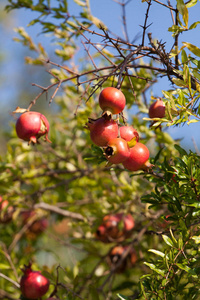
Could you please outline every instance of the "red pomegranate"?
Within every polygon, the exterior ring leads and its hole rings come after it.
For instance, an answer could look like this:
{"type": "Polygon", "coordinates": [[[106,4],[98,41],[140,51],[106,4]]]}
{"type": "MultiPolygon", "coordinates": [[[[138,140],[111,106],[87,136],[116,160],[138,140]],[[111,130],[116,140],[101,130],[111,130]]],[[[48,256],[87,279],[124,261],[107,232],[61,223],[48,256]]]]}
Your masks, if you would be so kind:
{"type": "MultiPolygon", "coordinates": [[[[29,232],[37,235],[45,231],[49,224],[48,225],[48,220],[44,217],[36,219],[33,223],[30,224],[27,234],[29,232]]],[[[35,216],[36,216],[36,212],[33,210],[26,210],[21,212],[21,216],[23,225],[27,224],[30,219],[35,216]]]]}
{"type": "Polygon", "coordinates": [[[151,106],[149,108],[149,117],[152,118],[163,118],[165,115],[165,105],[163,101],[162,100],[158,100],[151,104],[151,106]]]}
{"type": "Polygon", "coordinates": [[[45,116],[38,112],[30,111],[22,114],[18,119],[16,123],[16,132],[19,138],[20,138],[31,143],[38,143],[38,140],[40,137],[45,135],[45,140],[49,142],[51,141],[48,138],[49,127],[49,123],[45,116]]]}
{"type": "Polygon", "coordinates": [[[24,266],[26,267],[22,270],[24,274],[21,279],[20,282],[20,288],[22,295],[26,298],[31,300],[35,300],[40,298],[44,295],[45,295],[49,288],[50,282],[49,284],[49,280],[38,271],[33,271],[31,268],[31,264],[27,265],[29,266],[24,266]]]}
{"type": "Polygon", "coordinates": [[[133,128],[133,126],[128,126],[128,125],[126,126],[121,126],[120,129],[120,134],[121,138],[127,141],[131,141],[134,138],[136,138],[136,142],[140,141],[139,140],[139,135],[136,129],[133,128]]]}
{"type": "Polygon", "coordinates": [[[108,142],[107,147],[105,150],[106,157],[109,162],[113,164],[117,164],[121,163],[126,160],[129,156],[130,154],[130,150],[126,140],[125,140],[121,138],[114,138],[108,142]]]}
{"type": "Polygon", "coordinates": [[[112,139],[117,137],[118,135],[118,125],[116,121],[111,119],[108,119],[104,117],[102,117],[100,118],[95,120],[93,119],[89,119],[88,123],[86,125],[87,127],[90,131],[90,137],[93,143],[97,145],[98,146],[103,147],[107,146],[108,142],[112,139]]]}
{"type": "Polygon", "coordinates": [[[143,144],[139,142],[134,146],[135,147],[130,148],[130,154],[128,158],[122,163],[124,167],[128,170],[133,171],[137,171],[141,169],[147,169],[151,167],[151,165],[148,160],[149,158],[149,151],[147,147],[143,144]]]}
{"type": "Polygon", "coordinates": [[[7,223],[11,221],[12,219],[13,214],[14,212],[14,208],[11,206],[9,206],[9,202],[7,200],[3,200],[3,199],[0,195],[0,223],[7,223]]]}
{"type": "Polygon", "coordinates": [[[113,268],[115,268],[115,271],[118,273],[124,272],[127,268],[131,268],[136,262],[138,258],[135,250],[133,247],[119,245],[112,248],[108,257],[108,264],[113,268]]]}
{"type": "Polygon", "coordinates": [[[118,114],[123,111],[124,108],[126,104],[126,100],[124,95],[121,91],[116,88],[112,87],[105,87],[100,94],[99,99],[99,104],[101,108],[104,112],[108,112],[108,114],[118,114]]]}

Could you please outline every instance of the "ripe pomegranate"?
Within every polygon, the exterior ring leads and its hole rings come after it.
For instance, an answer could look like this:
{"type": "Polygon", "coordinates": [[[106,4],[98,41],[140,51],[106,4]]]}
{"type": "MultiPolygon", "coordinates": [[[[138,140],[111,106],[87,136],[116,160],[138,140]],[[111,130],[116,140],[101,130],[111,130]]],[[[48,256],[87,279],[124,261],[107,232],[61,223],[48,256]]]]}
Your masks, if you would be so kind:
{"type": "Polygon", "coordinates": [[[103,219],[102,223],[98,228],[96,232],[96,238],[106,243],[109,242],[118,241],[122,241],[128,237],[129,237],[135,225],[135,223],[133,217],[129,214],[125,215],[122,213],[119,213],[111,215],[106,215],[103,219]]]}
{"type": "Polygon", "coordinates": [[[90,119],[86,125],[87,127],[90,131],[90,135],[92,142],[98,146],[103,147],[107,146],[107,143],[112,139],[117,137],[118,135],[118,125],[115,120],[104,118],[106,117],[102,117],[96,120],[88,118],[90,119]]]}
{"type": "MultiPolygon", "coordinates": [[[[36,237],[33,235],[37,235],[45,231],[45,230],[48,226],[48,220],[46,218],[42,217],[42,218],[36,220],[32,223],[30,225],[28,229],[27,234],[31,237],[36,237]],[[30,233],[34,234],[32,235],[28,234],[30,233]]],[[[24,225],[27,224],[32,217],[36,216],[36,212],[32,210],[21,211],[22,224],[24,225]]]]}
{"type": "Polygon", "coordinates": [[[9,202],[7,200],[3,200],[3,199],[0,195],[0,223],[7,223],[11,221],[12,219],[13,214],[14,212],[14,208],[11,206],[9,206],[9,202]]]}
{"type": "Polygon", "coordinates": [[[112,248],[108,257],[108,264],[113,268],[115,268],[115,271],[119,273],[126,271],[124,270],[131,267],[136,264],[137,259],[137,255],[135,249],[129,246],[123,246],[119,245],[112,248]]]}
{"type": "Polygon", "coordinates": [[[32,111],[28,111],[28,112],[23,113],[18,119],[16,123],[16,132],[19,138],[20,138],[33,144],[38,143],[38,139],[42,136],[45,135],[45,139],[46,141],[51,142],[48,138],[49,127],[49,123],[45,116],[41,113],[32,111]]]}
{"type": "Polygon", "coordinates": [[[121,138],[114,138],[108,142],[107,148],[105,150],[106,157],[109,162],[114,164],[118,164],[121,163],[129,157],[130,153],[130,149],[127,143],[128,142],[121,138]]]}
{"type": "Polygon", "coordinates": [[[124,108],[126,104],[126,100],[124,95],[121,91],[116,88],[112,87],[108,87],[103,89],[99,96],[99,104],[103,112],[107,112],[109,114],[118,114],[123,111],[124,108]]]}
{"type": "Polygon", "coordinates": [[[139,140],[139,135],[136,129],[133,128],[133,126],[121,126],[120,129],[120,134],[121,138],[127,141],[131,141],[134,138],[136,138],[136,142],[140,141],[139,140]]]}
{"type": "Polygon", "coordinates": [[[40,298],[48,291],[49,287],[49,281],[46,277],[42,275],[40,271],[33,271],[31,268],[31,264],[27,265],[29,266],[23,266],[26,268],[22,269],[22,270],[24,274],[21,278],[20,283],[20,289],[23,296],[28,299],[33,300],[40,298]]]}
{"type": "Polygon", "coordinates": [[[130,154],[128,158],[122,163],[124,167],[128,170],[132,171],[136,171],[142,169],[147,169],[151,167],[152,165],[150,164],[148,160],[149,158],[149,151],[147,147],[143,144],[139,142],[134,146],[135,147],[130,148],[130,154]]]}
{"type": "Polygon", "coordinates": [[[165,105],[163,101],[162,100],[158,100],[156,101],[152,104],[151,105],[149,108],[149,117],[152,118],[163,118],[165,115],[165,105]]]}

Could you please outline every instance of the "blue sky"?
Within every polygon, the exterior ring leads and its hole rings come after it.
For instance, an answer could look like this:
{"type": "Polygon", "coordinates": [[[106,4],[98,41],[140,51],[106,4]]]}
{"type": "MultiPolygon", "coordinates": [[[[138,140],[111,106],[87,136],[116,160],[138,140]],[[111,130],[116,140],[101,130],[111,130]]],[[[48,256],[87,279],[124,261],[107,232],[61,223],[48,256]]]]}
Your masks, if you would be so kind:
{"type": "MultiPolygon", "coordinates": [[[[18,91],[18,83],[24,80],[25,82],[24,86],[31,83],[27,77],[24,78],[22,72],[30,67],[24,65],[23,57],[21,54],[23,47],[19,44],[14,42],[12,39],[16,35],[12,28],[18,26],[26,27],[26,26],[33,16],[28,12],[24,10],[16,11],[10,13],[10,21],[5,25],[0,27],[0,30],[3,42],[1,45],[1,51],[4,52],[7,58],[6,62],[0,67],[0,78],[4,78],[3,83],[0,87],[2,100],[1,105],[4,111],[8,113],[14,109],[16,105],[14,100],[18,91]],[[15,75],[19,73],[19,77],[15,75]]],[[[152,32],[152,37],[165,42],[166,40],[166,48],[167,50],[171,49],[173,42],[170,32],[167,31],[168,27],[172,25],[172,20],[169,10],[162,6],[154,2],[150,10],[148,24],[152,23],[147,32],[152,32]]],[[[122,24],[122,13],[121,8],[117,3],[112,0],[91,0],[91,10],[93,14],[104,22],[108,26],[110,30],[122,36],[123,27],[122,24]]],[[[128,34],[131,41],[138,37],[137,43],[141,40],[142,28],[138,25],[143,25],[147,4],[143,3],[139,0],[131,0],[126,8],[127,25],[129,29],[128,34]]],[[[192,139],[193,137],[200,150],[200,144],[198,132],[199,127],[199,123],[179,128],[173,128],[169,129],[170,134],[175,138],[183,138],[183,143],[189,148],[194,150],[192,139]]],[[[183,40],[192,43],[200,47],[200,26],[199,24],[195,30],[186,32],[180,36],[179,46],[183,40]]],[[[192,8],[189,9],[189,24],[200,20],[200,1],[198,4],[192,8]]],[[[154,95],[162,96],[161,90],[170,88],[169,82],[166,79],[162,79],[154,88],[154,95]]],[[[40,27],[38,26],[30,27],[25,29],[32,35],[33,35],[36,42],[41,41],[44,43],[44,36],[38,34],[40,27]]],[[[73,0],[69,0],[69,9],[71,13],[75,12],[77,15],[78,9],[73,0]]],[[[175,5],[176,1],[171,0],[171,4],[175,5]]],[[[6,116],[4,113],[2,117],[6,116]]],[[[27,98],[25,101],[29,101],[27,98]]]]}

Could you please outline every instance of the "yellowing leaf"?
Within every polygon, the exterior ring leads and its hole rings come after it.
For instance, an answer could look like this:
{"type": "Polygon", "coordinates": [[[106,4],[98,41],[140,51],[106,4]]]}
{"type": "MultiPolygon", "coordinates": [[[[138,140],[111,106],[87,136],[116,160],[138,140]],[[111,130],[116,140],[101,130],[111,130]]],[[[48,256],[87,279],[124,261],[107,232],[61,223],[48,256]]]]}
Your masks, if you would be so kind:
{"type": "Polygon", "coordinates": [[[179,12],[182,16],[184,22],[187,28],[188,26],[188,10],[183,0],[177,0],[177,8],[179,12]]]}
{"type": "Polygon", "coordinates": [[[200,49],[196,46],[190,43],[184,42],[183,41],[183,45],[188,48],[191,52],[197,56],[199,56],[200,58],[200,49]]]}
{"type": "Polygon", "coordinates": [[[129,147],[130,148],[134,147],[136,145],[137,141],[137,137],[132,138],[128,143],[127,141],[127,143],[129,147]]]}
{"type": "Polygon", "coordinates": [[[21,108],[19,106],[17,107],[16,107],[15,111],[12,112],[14,113],[23,113],[27,111],[27,109],[21,108]]]}

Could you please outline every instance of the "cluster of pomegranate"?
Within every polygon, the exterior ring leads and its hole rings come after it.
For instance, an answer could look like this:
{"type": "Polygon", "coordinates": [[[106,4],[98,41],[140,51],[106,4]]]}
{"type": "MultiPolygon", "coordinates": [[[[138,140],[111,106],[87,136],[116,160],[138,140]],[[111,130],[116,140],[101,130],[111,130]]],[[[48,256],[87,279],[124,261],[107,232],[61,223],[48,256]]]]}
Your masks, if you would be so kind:
{"type": "Polygon", "coordinates": [[[147,169],[152,166],[149,161],[149,151],[147,147],[143,144],[139,142],[139,135],[136,129],[129,125],[121,125],[118,119],[113,119],[113,115],[117,115],[121,113],[124,109],[126,104],[126,100],[124,95],[121,91],[116,88],[112,87],[108,87],[103,89],[99,96],[99,104],[103,112],[101,117],[97,119],[93,119],[89,118],[86,126],[90,131],[90,137],[93,143],[98,146],[103,148],[107,160],[112,164],[118,164],[122,163],[124,167],[128,170],[132,171],[136,171],[142,169],[147,169]]]}
{"type": "Polygon", "coordinates": [[[42,114],[38,112],[30,111],[26,111],[19,117],[16,123],[16,130],[17,136],[25,141],[28,141],[29,145],[31,143],[36,144],[34,143],[39,143],[38,140],[41,136],[45,136],[45,140],[49,142],[51,142],[48,138],[49,127],[49,123],[46,117],[42,114]]]}
{"type": "Polygon", "coordinates": [[[96,238],[100,240],[105,243],[114,242],[121,242],[123,241],[130,236],[135,225],[134,219],[133,218],[131,214],[124,215],[123,213],[116,213],[116,214],[104,216],[103,220],[101,224],[98,228],[96,232],[96,238]]]}
{"type": "Polygon", "coordinates": [[[118,244],[124,241],[131,236],[132,231],[135,225],[135,222],[131,214],[115,213],[117,214],[107,215],[103,218],[102,222],[97,229],[95,235],[97,239],[104,243],[112,243],[117,241],[118,245],[113,247],[110,251],[107,260],[108,264],[118,272],[123,272],[127,268],[132,266],[136,263],[137,259],[137,255],[135,250],[132,246],[122,245],[118,244]]]}

